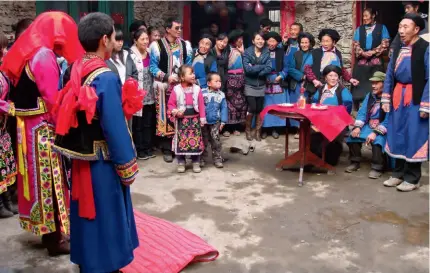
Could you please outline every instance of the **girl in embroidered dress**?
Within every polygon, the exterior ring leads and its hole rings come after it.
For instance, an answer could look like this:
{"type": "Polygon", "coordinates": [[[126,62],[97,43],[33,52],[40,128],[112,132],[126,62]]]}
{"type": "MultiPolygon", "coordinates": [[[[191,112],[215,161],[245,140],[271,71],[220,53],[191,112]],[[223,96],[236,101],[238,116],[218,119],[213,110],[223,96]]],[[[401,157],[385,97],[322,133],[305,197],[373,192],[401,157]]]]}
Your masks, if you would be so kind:
{"type": "Polygon", "coordinates": [[[175,86],[169,99],[168,104],[168,114],[171,120],[174,120],[175,126],[175,133],[172,145],[172,149],[176,156],[178,161],[178,165],[177,169],[178,173],[185,173],[185,156],[190,154],[193,164],[193,171],[197,173],[201,172],[200,163],[200,156],[204,150],[204,145],[201,128],[206,124],[206,117],[204,101],[200,87],[195,84],[195,75],[192,67],[188,65],[181,65],[178,75],[181,83],[175,86]]]}
{"type": "MultiPolygon", "coordinates": [[[[8,115],[13,110],[7,101],[7,96],[9,89],[9,84],[7,78],[0,71],[0,218],[6,218],[11,217],[18,212],[17,208],[12,204],[10,192],[8,191],[8,187],[14,184],[16,180],[16,165],[12,148],[11,138],[8,132],[6,126],[8,115]]],[[[0,63],[8,43],[7,39],[3,33],[0,33],[0,63]]]]}

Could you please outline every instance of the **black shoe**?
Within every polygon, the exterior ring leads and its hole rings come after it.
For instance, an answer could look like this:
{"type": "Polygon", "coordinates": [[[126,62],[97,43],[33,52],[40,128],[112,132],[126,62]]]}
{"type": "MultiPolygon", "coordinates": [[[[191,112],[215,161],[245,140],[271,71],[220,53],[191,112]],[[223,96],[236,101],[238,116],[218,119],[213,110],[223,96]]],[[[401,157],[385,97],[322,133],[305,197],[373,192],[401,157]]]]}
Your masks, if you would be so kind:
{"type": "Polygon", "coordinates": [[[172,154],[165,154],[164,153],[163,158],[166,163],[170,163],[173,162],[173,158],[172,154]]]}
{"type": "Polygon", "coordinates": [[[11,199],[11,195],[9,191],[7,191],[2,194],[4,205],[4,207],[15,215],[18,214],[18,210],[17,205],[13,204],[12,200],[11,199]]]}
{"type": "Polygon", "coordinates": [[[148,153],[147,151],[147,156],[150,158],[154,158],[157,156],[155,155],[154,155],[152,150],[151,149],[148,153]]]}
{"type": "Polygon", "coordinates": [[[148,160],[150,158],[148,154],[143,152],[139,152],[137,158],[141,160],[148,160]]]}
{"type": "Polygon", "coordinates": [[[3,200],[2,196],[3,198],[4,192],[0,197],[0,218],[8,218],[13,217],[14,214],[12,212],[5,208],[3,200]]]}

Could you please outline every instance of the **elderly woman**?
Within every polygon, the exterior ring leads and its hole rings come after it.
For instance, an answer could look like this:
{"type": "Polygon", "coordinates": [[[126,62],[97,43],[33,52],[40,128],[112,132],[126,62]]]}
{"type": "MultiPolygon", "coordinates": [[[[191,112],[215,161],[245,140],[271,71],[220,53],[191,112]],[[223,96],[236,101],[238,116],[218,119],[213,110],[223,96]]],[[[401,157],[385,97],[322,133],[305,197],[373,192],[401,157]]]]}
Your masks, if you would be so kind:
{"type": "Polygon", "coordinates": [[[372,89],[371,83],[368,79],[377,71],[384,71],[384,68],[382,56],[389,46],[390,37],[386,26],[381,24],[376,23],[377,12],[371,8],[366,8],[363,13],[363,24],[356,29],[353,40],[354,40],[353,45],[356,58],[356,61],[353,72],[353,77],[357,79],[360,83],[360,84],[352,88],[352,93],[355,107],[358,111],[358,107],[365,97],[372,89]]]}
{"type": "Polygon", "coordinates": [[[193,67],[196,79],[196,84],[200,86],[201,90],[207,88],[206,75],[210,72],[217,72],[217,66],[216,59],[210,52],[213,45],[213,38],[208,34],[203,34],[199,41],[198,47],[194,54],[193,58],[192,67],[193,67]]]}
{"type": "MultiPolygon", "coordinates": [[[[329,65],[324,68],[322,73],[325,83],[322,88],[319,88],[312,98],[312,102],[327,105],[344,105],[349,113],[351,113],[352,107],[352,96],[349,90],[341,85],[339,80],[342,74],[341,68],[335,65],[329,65]]],[[[333,166],[337,165],[343,148],[342,146],[344,133],[340,133],[337,138],[326,146],[327,151],[325,160],[329,164],[333,166]]],[[[318,156],[322,158],[322,152],[324,137],[320,132],[316,132],[311,135],[311,151],[318,156]]]]}
{"type": "MultiPolygon", "coordinates": [[[[271,66],[271,72],[266,78],[267,81],[265,90],[264,103],[264,107],[276,104],[286,103],[288,91],[281,87],[281,82],[286,79],[288,72],[288,63],[284,61],[284,51],[282,47],[277,47],[282,40],[281,36],[276,32],[269,32],[264,37],[266,41],[270,56],[271,66]]],[[[263,130],[261,136],[262,139],[266,139],[269,131],[274,139],[279,139],[279,127],[286,127],[286,120],[269,114],[265,118],[263,124],[263,130]]]]}
{"type": "Polygon", "coordinates": [[[324,78],[322,75],[324,68],[329,65],[334,65],[340,68],[341,74],[344,80],[349,82],[355,86],[359,84],[359,81],[351,77],[350,73],[346,70],[343,64],[342,53],[336,48],[336,44],[341,38],[339,34],[336,30],[332,29],[322,29],[319,34],[318,37],[321,43],[321,48],[315,49],[312,52],[312,64],[306,65],[305,70],[306,79],[312,81],[313,85],[307,86],[307,90],[311,92],[315,92],[315,90],[323,86],[324,86],[324,78]]]}
{"type": "Polygon", "coordinates": [[[226,138],[230,136],[229,130],[234,130],[234,135],[240,135],[238,126],[245,122],[247,107],[248,107],[244,93],[244,73],[242,55],[238,48],[239,46],[243,46],[243,30],[234,30],[229,34],[228,38],[230,45],[230,52],[228,60],[228,66],[226,86],[226,90],[225,92],[228,109],[228,121],[223,134],[226,138]]]}
{"type": "MultiPolygon", "coordinates": [[[[296,103],[300,95],[300,93],[302,86],[305,90],[305,95],[308,99],[313,96],[315,90],[311,91],[313,92],[307,90],[306,87],[313,84],[311,81],[307,80],[305,74],[304,69],[306,65],[312,65],[312,51],[315,44],[315,40],[313,36],[309,33],[301,33],[298,38],[298,42],[300,49],[299,51],[295,52],[293,56],[290,60],[288,67],[288,75],[290,79],[289,84],[291,88],[288,98],[290,103],[296,103]]],[[[292,127],[299,127],[299,122],[290,118],[289,122],[292,127]]],[[[298,139],[298,133],[294,137],[298,139]]]]}

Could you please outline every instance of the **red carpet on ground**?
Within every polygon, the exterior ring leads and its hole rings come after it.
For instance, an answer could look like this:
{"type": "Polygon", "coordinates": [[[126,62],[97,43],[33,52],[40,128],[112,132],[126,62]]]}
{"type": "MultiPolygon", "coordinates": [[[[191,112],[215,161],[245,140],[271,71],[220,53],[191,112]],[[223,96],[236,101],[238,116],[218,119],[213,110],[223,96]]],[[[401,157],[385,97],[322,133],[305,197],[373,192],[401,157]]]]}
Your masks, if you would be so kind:
{"type": "Polygon", "coordinates": [[[121,270],[125,273],[178,273],[191,263],[204,262],[214,261],[219,255],[218,251],[211,246],[207,244],[204,240],[179,226],[164,220],[144,214],[135,210],[134,212],[140,246],[134,252],[135,257],[132,263],[121,270]]]}

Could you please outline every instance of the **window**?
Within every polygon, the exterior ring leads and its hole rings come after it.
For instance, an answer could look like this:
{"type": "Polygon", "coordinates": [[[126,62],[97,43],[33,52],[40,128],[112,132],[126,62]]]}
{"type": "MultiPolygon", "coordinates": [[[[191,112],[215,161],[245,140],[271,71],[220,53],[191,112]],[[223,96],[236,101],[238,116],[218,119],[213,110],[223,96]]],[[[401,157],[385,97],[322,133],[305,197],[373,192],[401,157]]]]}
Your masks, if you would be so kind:
{"type": "Polygon", "coordinates": [[[280,33],[280,25],[281,17],[280,10],[278,9],[269,9],[269,18],[273,23],[273,25],[271,29],[273,31],[280,33]]]}
{"type": "Polygon", "coordinates": [[[46,11],[62,11],[67,13],[78,22],[80,18],[89,13],[98,11],[103,12],[111,16],[114,20],[116,24],[122,27],[125,37],[128,37],[128,27],[134,19],[134,1],[102,1],[104,0],[97,1],[93,0],[91,1],[36,1],[36,13],[39,14],[46,11]]]}

